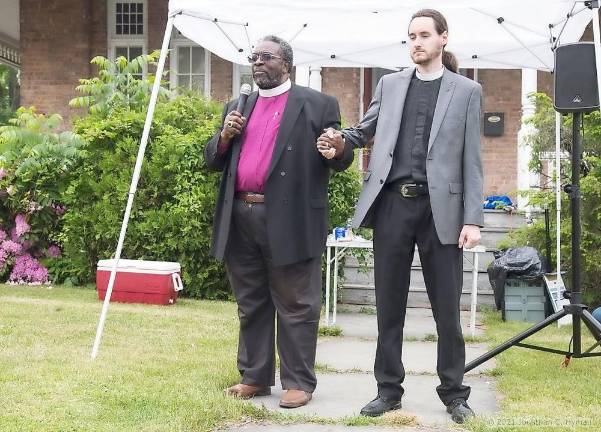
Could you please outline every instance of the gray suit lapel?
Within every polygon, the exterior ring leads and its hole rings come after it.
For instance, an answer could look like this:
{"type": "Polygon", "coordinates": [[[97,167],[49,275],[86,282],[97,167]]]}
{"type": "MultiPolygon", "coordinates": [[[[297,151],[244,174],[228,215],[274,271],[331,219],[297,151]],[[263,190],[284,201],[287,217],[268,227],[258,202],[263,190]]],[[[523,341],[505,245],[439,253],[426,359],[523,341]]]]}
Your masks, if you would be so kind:
{"type": "Polygon", "coordinates": [[[428,152],[429,152],[436,138],[454,92],[455,86],[454,76],[451,72],[445,69],[443,74],[432,123],[429,141],[428,144],[428,152]]]}
{"type": "MultiPolygon", "coordinates": [[[[408,90],[415,68],[409,68],[399,75],[400,79],[394,84],[396,84],[392,91],[383,91],[382,100],[380,110],[384,109],[384,96],[392,96],[392,110],[390,118],[395,120],[394,124],[391,125],[390,130],[387,149],[381,149],[387,154],[393,150],[396,145],[402,119],[404,105],[408,90]]],[[[378,148],[374,147],[374,151],[378,148]]]]}

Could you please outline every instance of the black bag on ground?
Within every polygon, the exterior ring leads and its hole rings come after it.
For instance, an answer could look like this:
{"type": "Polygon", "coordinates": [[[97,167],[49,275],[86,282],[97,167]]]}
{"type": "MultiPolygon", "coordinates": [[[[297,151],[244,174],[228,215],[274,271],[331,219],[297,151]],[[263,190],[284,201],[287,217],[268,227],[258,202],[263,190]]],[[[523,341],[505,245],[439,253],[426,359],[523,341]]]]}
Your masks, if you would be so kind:
{"type": "Polygon", "coordinates": [[[488,267],[487,271],[490,283],[493,289],[497,310],[502,309],[503,305],[505,281],[507,278],[528,279],[536,279],[542,277],[546,271],[546,265],[543,258],[535,248],[528,246],[512,248],[493,252],[495,258],[488,267]]]}

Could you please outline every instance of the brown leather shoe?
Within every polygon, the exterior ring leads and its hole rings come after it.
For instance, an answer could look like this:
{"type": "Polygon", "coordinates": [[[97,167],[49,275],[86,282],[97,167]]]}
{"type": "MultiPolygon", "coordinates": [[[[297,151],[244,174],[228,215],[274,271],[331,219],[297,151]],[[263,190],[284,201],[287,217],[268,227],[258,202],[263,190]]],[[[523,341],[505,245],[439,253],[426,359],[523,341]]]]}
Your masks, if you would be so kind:
{"type": "Polygon", "coordinates": [[[252,398],[256,396],[265,396],[271,394],[271,387],[266,387],[256,386],[239,383],[224,390],[226,396],[230,396],[237,397],[243,399],[248,399],[252,398]]]}
{"type": "Polygon", "coordinates": [[[297,408],[306,405],[312,398],[312,393],[294,389],[288,389],[284,394],[281,399],[279,405],[284,408],[297,408]]]}

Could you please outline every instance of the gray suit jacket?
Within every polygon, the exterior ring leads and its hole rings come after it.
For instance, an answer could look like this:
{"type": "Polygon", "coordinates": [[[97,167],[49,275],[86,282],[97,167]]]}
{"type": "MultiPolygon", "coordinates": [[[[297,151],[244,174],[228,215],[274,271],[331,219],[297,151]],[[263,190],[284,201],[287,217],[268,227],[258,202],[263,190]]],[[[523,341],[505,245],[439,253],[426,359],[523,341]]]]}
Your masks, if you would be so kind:
{"type": "MultiPolygon", "coordinates": [[[[429,192],[435,227],[442,244],[457,244],[460,232],[464,224],[483,226],[483,178],[480,151],[480,124],[481,86],[474,81],[445,69],[442,80],[432,123],[426,164],[429,192]]],[[[386,75],[380,81],[365,116],[357,126],[343,130],[346,142],[361,148],[374,136],[375,140],[368,169],[364,175],[364,185],[356,207],[353,226],[371,226],[371,210],[389,174],[400,128],[405,98],[415,68],[409,68],[400,72],[386,75]]]]}

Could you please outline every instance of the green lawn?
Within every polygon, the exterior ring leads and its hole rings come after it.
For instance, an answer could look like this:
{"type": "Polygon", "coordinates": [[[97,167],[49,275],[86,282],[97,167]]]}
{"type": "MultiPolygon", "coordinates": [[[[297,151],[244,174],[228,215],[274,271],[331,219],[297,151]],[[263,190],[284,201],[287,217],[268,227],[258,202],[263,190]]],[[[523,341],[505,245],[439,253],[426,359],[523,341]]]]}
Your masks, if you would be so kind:
{"type": "Polygon", "coordinates": [[[90,354],[101,306],[94,291],[74,288],[18,287],[0,285],[0,431],[208,431],[216,425],[238,420],[246,415],[259,416],[264,415],[248,404],[222,396],[222,389],[238,380],[235,364],[237,339],[237,317],[234,303],[181,300],[171,307],[111,304],[99,356],[91,362],[90,354]]]}
{"type": "MultiPolygon", "coordinates": [[[[536,431],[550,430],[557,431],[601,431],[601,357],[582,359],[573,359],[567,368],[561,366],[564,356],[536,351],[518,347],[513,347],[496,357],[497,366],[493,373],[497,380],[497,387],[503,397],[500,403],[503,412],[495,419],[486,419],[475,422],[468,428],[475,431],[505,430],[536,431]]],[[[516,322],[502,322],[499,313],[489,312],[484,315],[487,332],[486,338],[491,347],[496,346],[528,328],[531,324],[516,322]]],[[[572,332],[571,326],[559,327],[552,325],[541,332],[528,338],[524,342],[567,351],[572,332]]],[[[593,345],[594,341],[587,328],[582,324],[583,336],[583,350],[593,345]]]]}
{"type": "MultiPolygon", "coordinates": [[[[330,424],[333,420],[269,414],[247,403],[222,396],[222,389],[239,380],[235,364],[238,322],[234,303],[184,300],[171,307],[111,304],[99,357],[91,362],[90,352],[101,307],[94,290],[59,287],[20,287],[0,285],[0,431],[210,431],[216,427],[248,418],[269,419],[276,422],[308,421],[330,424]]],[[[568,368],[561,368],[561,356],[512,347],[497,358],[497,367],[493,372],[500,392],[502,413],[494,419],[480,419],[466,426],[472,431],[508,430],[531,431],[585,431],[601,429],[601,359],[574,359],[568,368]]],[[[485,315],[487,334],[483,339],[493,347],[528,327],[523,323],[503,323],[495,312],[485,315]]],[[[558,348],[568,348],[570,329],[551,327],[528,341],[558,348]]],[[[406,418],[373,419],[356,416],[341,421],[348,425],[372,424],[401,425],[407,422],[406,418]]],[[[593,344],[587,329],[584,347],[593,344]]]]}

